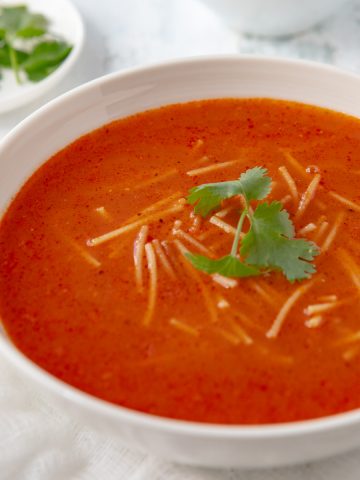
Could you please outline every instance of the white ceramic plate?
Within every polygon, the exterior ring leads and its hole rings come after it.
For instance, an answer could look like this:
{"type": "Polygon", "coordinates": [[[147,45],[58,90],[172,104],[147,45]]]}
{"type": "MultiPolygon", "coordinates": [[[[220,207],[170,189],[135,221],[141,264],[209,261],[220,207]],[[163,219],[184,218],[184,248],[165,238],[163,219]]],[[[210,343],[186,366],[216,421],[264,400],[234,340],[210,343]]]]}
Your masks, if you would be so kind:
{"type": "MultiPolygon", "coordinates": [[[[228,97],[266,97],[292,100],[329,108],[360,117],[360,77],[334,68],[309,62],[235,56],[231,57],[216,57],[168,62],[158,66],[134,69],[106,76],[84,85],[57,98],[33,114],[14,129],[0,144],[0,213],[4,209],[26,179],[53,154],[83,134],[115,119],[158,106],[197,99],[228,97]]],[[[163,418],[141,413],[108,403],[86,394],[62,382],[33,363],[13,345],[4,333],[0,331],[0,353],[7,358],[38,393],[48,395],[54,404],[75,416],[79,421],[110,436],[115,436],[127,445],[176,462],[219,467],[230,466],[259,468],[304,462],[332,455],[360,446],[360,410],[315,420],[263,426],[231,426],[194,423],[163,418]]]]}
{"type": "Polygon", "coordinates": [[[27,81],[20,85],[17,84],[12,71],[5,69],[1,72],[3,77],[0,81],[0,114],[14,109],[31,102],[44,94],[56,85],[71,69],[80,55],[83,46],[84,38],[84,28],[82,20],[77,10],[69,0],[6,0],[0,4],[13,5],[26,4],[32,12],[44,14],[51,22],[50,28],[52,32],[58,34],[74,47],[72,51],[62,64],[48,77],[37,83],[33,83],[27,81]]]}

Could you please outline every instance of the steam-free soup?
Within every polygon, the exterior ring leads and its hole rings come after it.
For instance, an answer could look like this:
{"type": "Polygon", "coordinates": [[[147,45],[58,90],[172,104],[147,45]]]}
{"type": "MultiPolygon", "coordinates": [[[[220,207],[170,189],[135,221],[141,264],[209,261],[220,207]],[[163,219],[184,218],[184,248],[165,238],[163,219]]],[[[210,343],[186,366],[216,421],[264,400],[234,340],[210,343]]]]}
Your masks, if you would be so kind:
{"type": "MultiPolygon", "coordinates": [[[[233,424],[259,424],[301,420],[329,415],[360,407],[360,121],[336,112],[294,103],[264,99],[220,99],[167,106],[113,122],[82,137],[52,157],[32,175],[9,206],[0,224],[0,312],[4,327],[18,348],[48,372],[85,392],[117,404],[151,414],[194,421],[233,424]],[[255,167],[264,167],[272,180],[271,191],[264,199],[249,202],[249,218],[244,220],[239,246],[251,227],[251,217],[259,205],[279,201],[295,228],[293,237],[319,249],[308,262],[317,270],[291,283],[280,268],[261,267],[260,274],[243,278],[216,272],[207,273],[190,263],[188,253],[200,254],[212,262],[230,253],[245,198],[238,192],[222,201],[207,215],[199,215],[187,200],[189,189],[204,184],[232,181],[255,167]]],[[[268,258],[279,255],[266,235],[260,246],[268,258]]],[[[251,259],[235,249],[234,259],[247,262],[251,259]]],[[[292,259],[286,267],[291,271],[295,264],[292,259]]]]}

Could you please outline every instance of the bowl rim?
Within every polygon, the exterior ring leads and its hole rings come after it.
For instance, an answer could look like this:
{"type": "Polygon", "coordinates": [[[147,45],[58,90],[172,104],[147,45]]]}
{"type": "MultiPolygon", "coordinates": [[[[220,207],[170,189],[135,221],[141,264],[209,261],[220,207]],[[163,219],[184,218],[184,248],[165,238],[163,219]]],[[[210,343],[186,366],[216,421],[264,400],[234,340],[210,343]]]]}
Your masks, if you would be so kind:
{"type": "MultiPolygon", "coordinates": [[[[4,336],[0,335],[0,353],[20,372],[43,387],[53,395],[59,396],[86,410],[115,421],[123,421],[134,426],[144,427],[161,432],[204,438],[253,439],[262,439],[291,438],[307,434],[322,433],[360,423],[360,408],[324,417],[299,421],[270,424],[250,425],[233,425],[197,422],[170,418],[141,412],[103,400],[68,384],[49,373],[23,354],[10,339],[6,341],[4,336]]],[[[250,55],[230,54],[232,55],[209,55],[169,60],[149,65],[124,69],[120,71],[104,75],[71,90],[48,102],[23,120],[0,141],[0,153],[9,146],[36,120],[49,114],[63,103],[99,86],[119,78],[164,70],[180,66],[189,66],[210,63],[219,63],[248,62],[254,64],[259,62],[273,66],[278,65],[300,67],[307,70],[338,75],[360,82],[360,75],[345,71],[337,67],[312,61],[250,55]]]]}

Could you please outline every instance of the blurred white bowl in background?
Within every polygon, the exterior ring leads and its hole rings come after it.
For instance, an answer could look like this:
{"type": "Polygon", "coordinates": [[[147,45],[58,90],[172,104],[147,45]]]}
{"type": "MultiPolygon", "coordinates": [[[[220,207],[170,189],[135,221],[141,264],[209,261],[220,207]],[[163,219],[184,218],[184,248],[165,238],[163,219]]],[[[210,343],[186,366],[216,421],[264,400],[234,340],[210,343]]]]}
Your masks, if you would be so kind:
{"type": "Polygon", "coordinates": [[[253,34],[263,36],[284,36],[302,31],[318,23],[336,11],[337,7],[338,8],[350,0],[201,0],[214,10],[231,28],[253,34]]]}

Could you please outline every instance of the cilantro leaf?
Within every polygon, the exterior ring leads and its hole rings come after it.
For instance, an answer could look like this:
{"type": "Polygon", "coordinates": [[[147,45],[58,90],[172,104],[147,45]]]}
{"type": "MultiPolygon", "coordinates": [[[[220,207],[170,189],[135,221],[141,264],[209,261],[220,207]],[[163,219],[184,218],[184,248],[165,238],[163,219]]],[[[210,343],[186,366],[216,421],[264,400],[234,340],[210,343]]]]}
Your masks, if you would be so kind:
{"type": "Polygon", "coordinates": [[[30,13],[27,7],[23,5],[12,7],[3,7],[0,11],[0,30],[4,32],[9,36],[16,36],[22,38],[30,38],[42,35],[47,32],[48,20],[43,15],[30,13]]]}
{"type": "Polygon", "coordinates": [[[196,214],[200,214],[204,217],[220,206],[221,201],[232,197],[239,194],[243,195],[248,203],[252,200],[260,200],[266,197],[270,192],[271,179],[267,175],[267,171],[265,168],[255,167],[242,174],[238,180],[200,185],[191,189],[187,198],[188,203],[195,205],[194,210],[196,214]]]}
{"type": "MultiPolygon", "coordinates": [[[[0,66],[4,67],[9,68],[11,67],[10,50],[8,44],[7,46],[6,42],[2,48],[0,48],[0,66]]],[[[27,53],[20,50],[15,50],[17,56],[17,60],[19,65],[23,64],[27,59],[28,58],[28,54],[27,53]]]]}
{"type": "Polygon", "coordinates": [[[21,27],[23,25],[24,19],[28,14],[28,8],[24,5],[18,5],[20,6],[8,7],[1,7],[0,12],[0,30],[5,32],[9,34],[15,34],[21,27]]]}
{"type": "Polygon", "coordinates": [[[49,76],[49,75],[57,69],[60,64],[57,64],[59,65],[45,67],[40,69],[28,72],[27,73],[27,77],[30,81],[34,82],[38,82],[49,76]]]}
{"type": "Polygon", "coordinates": [[[230,255],[215,260],[199,255],[190,254],[186,256],[194,267],[207,273],[217,273],[230,277],[244,277],[256,275],[273,270],[280,270],[291,282],[308,278],[316,271],[311,261],[319,254],[319,250],[315,243],[302,239],[296,239],[294,226],[287,213],[280,202],[264,203],[258,205],[254,212],[249,207],[250,202],[256,200],[263,200],[271,191],[271,179],[267,174],[267,169],[260,167],[255,167],[242,174],[238,180],[200,185],[191,189],[187,201],[194,206],[195,213],[205,216],[220,206],[222,200],[241,194],[245,200],[245,206],[239,218],[230,255]],[[240,250],[240,254],[243,261],[239,259],[239,245],[244,220],[247,216],[250,223],[250,229],[243,237],[240,250]]]}
{"type": "Polygon", "coordinates": [[[16,36],[22,38],[32,38],[44,35],[46,33],[49,21],[43,15],[39,14],[33,14],[29,13],[23,18],[22,26],[16,31],[16,36]]]}
{"type": "Polygon", "coordinates": [[[247,203],[253,200],[261,200],[265,198],[270,193],[271,189],[271,178],[267,176],[267,169],[260,167],[255,167],[248,170],[240,176],[239,181],[242,191],[247,203]]]}
{"type": "Polygon", "coordinates": [[[72,47],[65,42],[59,41],[46,41],[38,44],[34,49],[22,66],[29,79],[33,81],[38,81],[44,78],[54,71],[64,60],[68,56],[71,51],[72,47]]]}
{"type": "Polygon", "coordinates": [[[217,273],[227,277],[244,277],[255,276],[261,274],[260,270],[258,268],[247,265],[243,263],[236,257],[229,255],[215,260],[201,255],[188,253],[185,255],[195,268],[202,271],[210,274],[217,273]]]}
{"type": "Polygon", "coordinates": [[[294,228],[287,212],[283,210],[280,202],[259,204],[251,218],[251,227],[248,233],[244,237],[242,241],[241,254],[249,264],[264,268],[269,267],[273,269],[280,269],[289,281],[300,280],[308,278],[316,271],[314,266],[310,263],[319,252],[318,247],[312,242],[301,239],[294,239],[294,228]]]}
{"type": "Polygon", "coordinates": [[[189,192],[190,194],[187,198],[188,203],[193,204],[197,203],[194,208],[195,213],[204,217],[220,206],[222,200],[233,197],[241,192],[239,185],[238,180],[225,182],[211,183],[192,188],[189,192]]]}

